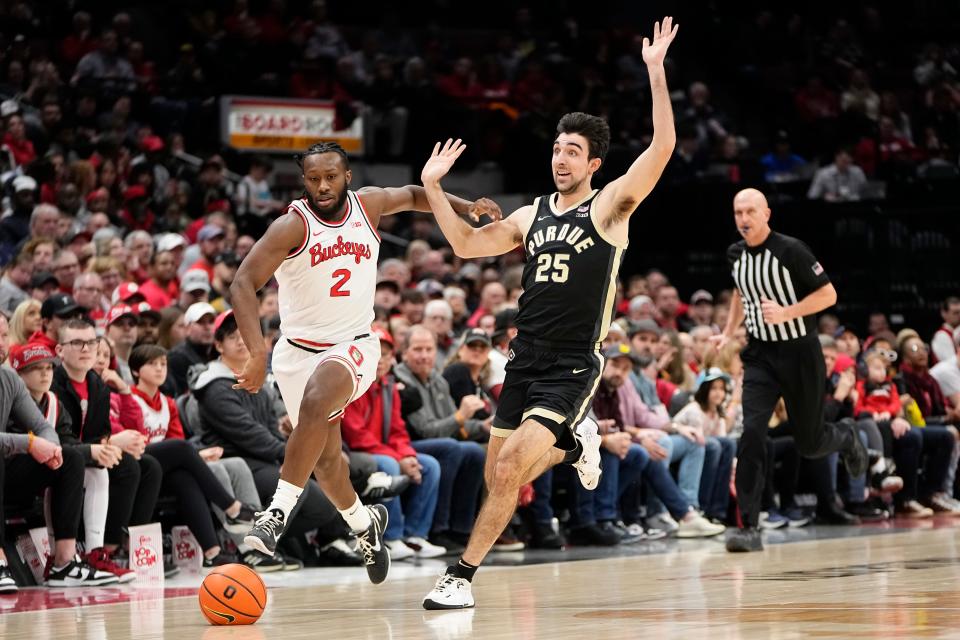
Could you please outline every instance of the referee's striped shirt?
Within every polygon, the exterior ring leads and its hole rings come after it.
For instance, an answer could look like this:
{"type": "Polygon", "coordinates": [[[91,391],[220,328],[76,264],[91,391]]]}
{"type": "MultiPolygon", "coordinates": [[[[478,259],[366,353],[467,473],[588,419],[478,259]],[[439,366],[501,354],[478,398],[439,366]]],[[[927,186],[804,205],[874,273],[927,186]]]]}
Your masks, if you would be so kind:
{"type": "Polygon", "coordinates": [[[775,325],[766,324],[763,320],[761,305],[763,299],[771,300],[785,307],[795,304],[830,281],[823,268],[813,255],[808,246],[798,239],[772,231],[765,242],[755,247],[748,247],[744,240],[729,246],[727,256],[733,279],[743,301],[746,328],[751,338],[765,342],[787,341],[816,336],[816,318],[813,314],[775,325]]]}

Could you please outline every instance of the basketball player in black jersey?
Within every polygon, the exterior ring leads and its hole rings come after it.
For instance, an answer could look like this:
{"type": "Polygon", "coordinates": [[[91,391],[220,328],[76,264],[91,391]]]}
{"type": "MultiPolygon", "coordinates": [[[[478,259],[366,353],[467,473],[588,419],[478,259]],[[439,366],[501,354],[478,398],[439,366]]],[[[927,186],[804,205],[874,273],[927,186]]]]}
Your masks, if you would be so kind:
{"type": "Polygon", "coordinates": [[[457,609],[475,606],[470,584],[474,573],[514,513],[520,487],[562,461],[573,462],[586,488],[594,489],[599,481],[600,438],[595,422],[585,418],[605,364],[598,349],[611,323],[618,270],[627,246],[630,215],[655,186],[675,147],[675,130],[663,63],[668,48],[678,31],[669,16],[655,26],[653,41],[644,38],[642,54],[648,68],[652,94],[654,134],[650,145],[624,175],[598,190],[591,187],[592,176],[601,166],[611,135],[604,119],[582,113],[569,113],[559,121],[551,165],[557,193],[543,196],[504,219],[476,229],[470,226],[447,205],[439,182],[465,148],[459,140],[438,144],[420,175],[432,210],[456,254],[466,258],[505,254],[521,244],[527,252],[517,323],[518,335],[511,345],[507,372],[488,447],[485,478],[489,492],[461,560],[449,568],[422,602],[426,609],[457,609]]]}

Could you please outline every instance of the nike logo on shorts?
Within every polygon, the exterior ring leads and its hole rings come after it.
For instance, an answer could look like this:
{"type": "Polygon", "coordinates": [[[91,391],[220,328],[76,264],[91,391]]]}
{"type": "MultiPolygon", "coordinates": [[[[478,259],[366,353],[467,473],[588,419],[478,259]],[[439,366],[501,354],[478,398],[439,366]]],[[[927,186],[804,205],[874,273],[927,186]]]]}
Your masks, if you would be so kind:
{"type": "Polygon", "coordinates": [[[575,369],[573,370],[573,374],[578,374],[584,372],[588,370],[588,368],[585,368],[581,369],[575,369]]]}

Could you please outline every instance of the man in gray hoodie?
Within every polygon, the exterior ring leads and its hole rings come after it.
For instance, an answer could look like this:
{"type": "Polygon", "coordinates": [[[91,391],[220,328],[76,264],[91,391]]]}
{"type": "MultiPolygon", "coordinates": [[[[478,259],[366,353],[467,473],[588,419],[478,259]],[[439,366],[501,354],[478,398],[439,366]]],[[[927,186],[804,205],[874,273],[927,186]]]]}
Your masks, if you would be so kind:
{"type": "Polygon", "coordinates": [[[458,409],[452,398],[448,383],[435,369],[437,353],[436,334],[420,324],[409,329],[402,363],[394,369],[395,377],[407,387],[401,394],[403,415],[415,451],[435,457],[441,466],[439,494],[430,541],[445,548],[452,554],[464,548],[473,527],[482,486],[485,450],[476,440],[484,439],[490,428],[481,420],[472,418],[484,402],[472,395],[465,396],[458,409]]]}
{"type": "MultiPolygon", "coordinates": [[[[17,585],[10,571],[3,549],[5,540],[3,506],[12,504],[30,507],[44,488],[52,488],[51,517],[55,542],[53,565],[48,575],[48,586],[59,587],[94,586],[118,582],[116,576],[96,570],[76,554],[76,535],[81,518],[84,463],[82,455],[74,448],[61,448],[57,433],[40,412],[19,376],[9,367],[0,364],[0,593],[16,592],[17,585]]],[[[0,363],[8,356],[5,332],[0,341],[0,363]]]]}
{"type": "MultiPolygon", "coordinates": [[[[214,347],[221,357],[205,365],[196,365],[190,369],[188,376],[190,390],[198,401],[202,443],[206,446],[221,446],[225,457],[243,457],[250,468],[261,500],[265,505],[269,502],[277,485],[284,456],[286,438],[279,428],[280,418],[269,395],[265,393],[253,394],[234,388],[237,381],[234,371],[241,371],[248,355],[231,310],[219,315],[214,324],[214,347]]],[[[317,528],[317,542],[321,549],[346,537],[348,533],[334,505],[329,501],[315,481],[311,479],[300,496],[288,532],[301,540],[306,532],[317,528]]],[[[350,551],[339,544],[341,551],[350,551]]]]}

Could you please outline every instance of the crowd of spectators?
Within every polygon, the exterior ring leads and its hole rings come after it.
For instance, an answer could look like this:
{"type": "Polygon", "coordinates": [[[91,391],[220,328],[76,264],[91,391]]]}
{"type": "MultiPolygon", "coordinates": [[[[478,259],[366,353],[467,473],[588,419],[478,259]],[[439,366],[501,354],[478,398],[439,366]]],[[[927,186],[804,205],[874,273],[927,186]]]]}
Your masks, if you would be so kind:
{"type": "MultiPolygon", "coordinates": [[[[0,430],[3,506],[7,513],[29,513],[31,500],[50,488],[55,546],[48,583],[66,586],[126,581],[124,529],[167,514],[191,527],[209,566],[238,559],[262,571],[359,562],[336,511],[311,479],[279,557],[269,558],[238,544],[238,536],[275,487],[290,423],[272,385],[255,397],[232,388],[247,354],[231,314],[230,283],[253,244],[290,195],[273,185],[269,158],[240,156],[218,147],[214,96],[231,92],[333,99],[342,124],[362,113],[370,156],[407,162],[442,128],[456,122],[472,145],[467,163],[494,161],[504,167],[510,190],[544,184],[532,171],[562,112],[576,108],[607,116],[616,135],[608,164],[632,158],[647,142],[646,83],[634,29],[603,30],[575,16],[540,15],[528,7],[510,9],[514,28],[490,41],[481,27],[460,39],[433,27],[365,31],[330,21],[325,2],[235,2],[223,10],[188,8],[180,39],[149,34],[149,7],[96,17],[83,11],[56,17],[35,1],[6,6],[0,30],[0,116],[2,120],[0,254],[0,430]]],[[[665,183],[810,181],[808,197],[839,201],[868,197],[871,181],[956,176],[960,133],[957,47],[916,42],[895,58],[883,50],[888,24],[868,6],[827,28],[806,17],[763,11],[737,20],[747,45],[718,55],[739,80],[716,74],[718,61],[695,65],[689,53],[671,61],[679,144],[665,183]],[[736,107],[711,90],[763,78],[770,87],[762,98],[736,107]],[[753,116],[785,97],[790,105],[775,118],[753,116]]],[[[376,296],[377,326],[383,353],[376,385],[346,411],[342,426],[352,481],[366,501],[388,500],[392,523],[386,537],[395,559],[461,553],[482,498],[484,448],[502,382],[521,285],[522,251],[493,260],[463,261],[454,257],[428,214],[384,219],[396,241],[382,248],[376,296]]],[[[608,358],[592,413],[602,430],[606,472],[596,493],[584,492],[566,467],[549,471],[521,492],[517,516],[494,548],[503,551],[574,544],[616,545],[664,537],[714,536],[735,522],[730,478],[735,466],[742,370],[736,345],[715,354],[708,340],[725,323],[729,292],[699,290],[683,297],[662,272],[625,275],[605,351],[608,358]]],[[[765,527],[805,524],[812,516],[831,523],[960,513],[955,492],[960,412],[960,299],[943,302],[943,324],[933,337],[891,328],[880,313],[861,331],[826,314],[821,320],[821,342],[830,373],[827,410],[857,419],[874,458],[867,478],[846,478],[834,459],[800,460],[783,410],[771,417],[765,527]],[[815,494],[816,507],[797,498],[815,494]]],[[[267,349],[279,339],[277,293],[273,283],[258,294],[267,349]]],[[[0,591],[11,588],[4,557],[0,554],[0,591]]]]}

